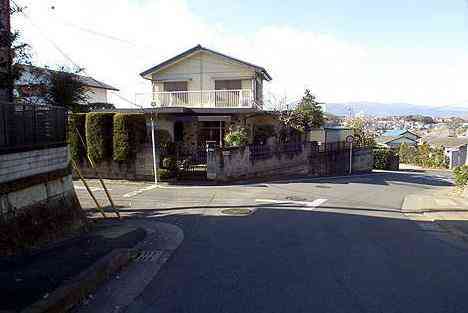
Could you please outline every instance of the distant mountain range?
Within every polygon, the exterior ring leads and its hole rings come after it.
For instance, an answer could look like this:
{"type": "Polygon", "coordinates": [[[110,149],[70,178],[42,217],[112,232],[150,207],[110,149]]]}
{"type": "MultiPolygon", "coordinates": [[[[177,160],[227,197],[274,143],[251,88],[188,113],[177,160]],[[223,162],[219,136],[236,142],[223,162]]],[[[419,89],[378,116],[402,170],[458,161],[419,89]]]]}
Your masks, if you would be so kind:
{"type": "Polygon", "coordinates": [[[405,103],[389,103],[367,102],[349,102],[345,103],[326,103],[326,111],[335,115],[344,116],[348,115],[351,110],[351,114],[361,114],[373,116],[391,116],[414,115],[422,115],[434,117],[459,117],[468,118],[468,104],[445,106],[428,106],[405,103]]]}

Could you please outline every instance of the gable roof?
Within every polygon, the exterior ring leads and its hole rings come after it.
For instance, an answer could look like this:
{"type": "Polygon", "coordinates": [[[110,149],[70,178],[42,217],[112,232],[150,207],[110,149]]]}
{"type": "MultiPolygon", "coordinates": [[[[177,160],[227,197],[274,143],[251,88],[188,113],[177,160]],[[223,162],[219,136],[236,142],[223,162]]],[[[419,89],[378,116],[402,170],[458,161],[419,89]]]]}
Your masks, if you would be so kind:
{"type": "Polygon", "coordinates": [[[202,52],[207,52],[233,61],[252,68],[257,72],[261,74],[265,80],[269,81],[273,79],[268,73],[265,68],[248,62],[244,61],[238,59],[210,49],[200,46],[202,45],[198,45],[185,51],[180,54],[161,63],[139,74],[144,78],[146,78],[146,76],[162,69],[179,61],[184,58],[189,56],[195,53],[202,52]]]}
{"type": "Polygon", "coordinates": [[[402,136],[407,133],[413,134],[414,135],[419,138],[421,138],[420,136],[414,133],[409,131],[410,130],[402,129],[392,129],[394,130],[389,130],[383,133],[382,136],[394,137],[398,137],[402,136]]]}
{"type": "MultiPolygon", "coordinates": [[[[88,87],[117,91],[119,91],[120,90],[116,88],[103,82],[97,80],[92,77],[75,74],[71,73],[72,75],[84,85],[88,87]]],[[[46,68],[25,64],[20,64],[21,68],[25,70],[28,70],[41,73],[46,74],[54,72],[62,72],[60,71],[54,70],[46,68]]]]}

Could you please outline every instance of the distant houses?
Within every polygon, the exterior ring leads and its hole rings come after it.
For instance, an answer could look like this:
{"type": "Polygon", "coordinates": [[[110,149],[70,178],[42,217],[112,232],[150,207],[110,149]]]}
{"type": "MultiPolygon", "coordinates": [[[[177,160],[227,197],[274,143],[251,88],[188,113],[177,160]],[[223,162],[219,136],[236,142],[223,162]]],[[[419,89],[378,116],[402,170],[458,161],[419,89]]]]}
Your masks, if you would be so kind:
{"type": "Polygon", "coordinates": [[[380,136],[376,138],[377,144],[390,148],[395,148],[393,149],[399,148],[400,145],[404,143],[411,146],[416,146],[421,138],[422,137],[408,130],[404,129],[395,129],[393,130],[389,130],[385,132],[380,136]]]}

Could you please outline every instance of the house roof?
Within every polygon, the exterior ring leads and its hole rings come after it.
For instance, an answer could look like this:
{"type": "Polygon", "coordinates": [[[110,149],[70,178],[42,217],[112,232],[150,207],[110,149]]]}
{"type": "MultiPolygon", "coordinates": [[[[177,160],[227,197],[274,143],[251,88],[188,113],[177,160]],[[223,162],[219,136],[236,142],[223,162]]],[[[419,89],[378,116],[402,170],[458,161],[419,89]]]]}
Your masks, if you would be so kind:
{"type": "MultiPolygon", "coordinates": [[[[118,91],[120,90],[116,88],[103,82],[97,80],[89,76],[85,76],[71,73],[73,75],[86,86],[94,88],[104,89],[109,90],[118,91]]],[[[24,69],[32,70],[38,72],[46,73],[57,72],[61,72],[63,71],[59,71],[41,67],[34,66],[32,65],[23,64],[20,66],[24,69]]]]}
{"type": "Polygon", "coordinates": [[[412,139],[401,135],[402,136],[385,136],[383,135],[376,138],[376,142],[382,144],[387,144],[398,139],[403,138],[407,139],[408,140],[412,141],[416,143],[416,141],[412,139]]]}
{"type": "Polygon", "coordinates": [[[161,63],[139,74],[144,78],[146,78],[146,76],[162,69],[177,62],[186,57],[195,53],[202,52],[208,52],[231,60],[237,63],[253,68],[257,72],[263,75],[264,79],[268,81],[272,80],[272,77],[268,73],[265,68],[248,62],[244,61],[238,59],[224,54],[201,46],[202,45],[198,45],[185,51],[180,54],[161,63]]]}
{"type": "Polygon", "coordinates": [[[392,129],[394,130],[389,130],[383,133],[382,136],[393,137],[398,137],[402,136],[407,133],[413,134],[419,138],[420,138],[420,136],[414,133],[409,131],[410,130],[402,129],[392,129]]]}

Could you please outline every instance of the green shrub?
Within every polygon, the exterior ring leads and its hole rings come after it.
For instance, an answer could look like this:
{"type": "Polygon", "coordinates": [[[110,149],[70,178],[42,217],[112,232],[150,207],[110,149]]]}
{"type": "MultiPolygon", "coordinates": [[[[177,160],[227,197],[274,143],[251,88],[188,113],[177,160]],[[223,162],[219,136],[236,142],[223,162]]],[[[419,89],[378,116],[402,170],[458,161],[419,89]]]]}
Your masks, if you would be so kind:
{"type": "Polygon", "coordinates": [[[235,127],[231,127],[228,132],[225,136],[225,142],[228,147],[243,146],[248,144],[248,132],[246,128],[239,126],[235,127]]]}
{"type": "Polygon", "coordinates": [[[171,179],[177,177],[177,172],[172,171],[167,169],[160,168],[159,170],[158,168],[158,180],[162,180],[162,181],[171,179]]]}
{"type": "Polygon", "coordinates": [[[253,142],[257,144],[261,143],[265,143],[269,137],[270,138],[276,136],[275,126],[268,124],[264,125],[255,125],[254,128],[254,135],[253,142]]]}
{"type": "Polygon", "coordinates": [[[468,165],[464,165],[454,169],[453,174],[454,172],[455,181],[456,185],[462,187],[468,186],[468,165]]]}
{"type": "Polygon", "coordinates": [[[90,113],[86,114],[86,138],[87,152],[92,161],[96,163],[111,159],[112,155],[112,141],[113,131],[112,126],[114,113],[90,113]]]}
{"type": "Polygon", "coordinates": [[[373,150],[374,156],[374,169],[389,170],[398,170],[399,160],[398,161],[398,156],[395,151],[391,149],[379,148],[373,150]]]}
{"type": "Polygon", "coordinates": [[[80,138],[79,133],[84,141],[85,139],[85,128],[86,114],[78,113],[73,113],[69,115],[68,124],[68,129],[67,138],[70,149],[70,154],[72,159],[76,162],[80,162],[86,154],[86,148],[83,144],[80,138]]]}
{"type": "Polygon", "coordinates": [[[134,160],[139,145],[145,142],[146,138],[146,122],[144,114],[124,114],[120,113],[114,115],[113,120],[113,159],[120,162],[134,160]]]}

